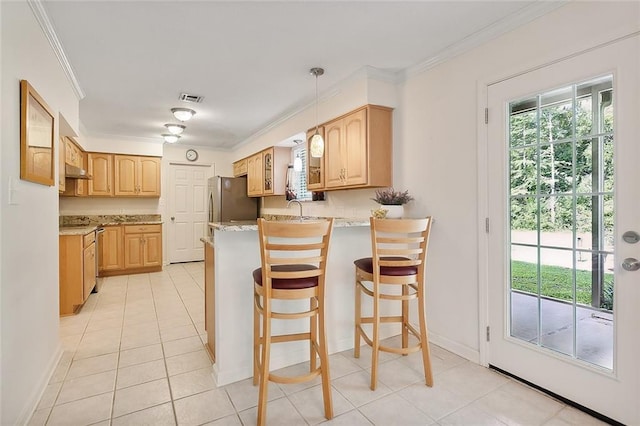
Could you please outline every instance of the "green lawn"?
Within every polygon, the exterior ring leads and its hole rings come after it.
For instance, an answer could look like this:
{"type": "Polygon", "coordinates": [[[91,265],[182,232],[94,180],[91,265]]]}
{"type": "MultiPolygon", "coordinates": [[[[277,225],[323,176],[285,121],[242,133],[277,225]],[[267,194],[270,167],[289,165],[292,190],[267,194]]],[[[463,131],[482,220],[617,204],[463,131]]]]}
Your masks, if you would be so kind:
{"type": "MultiPolygon", "coordinates": [[[[569,268],[542,265],[541,268],[541,295],[562,300],[572,301],[572,270],[569,268]]],[[[519,261],[512,261],[511,267],[512,285],[512,289],[537,294],[537,277],[536,264],[519,261]]],[[[576,270],[576,298],[578,304],[591,305],[591,271],[576,270]]],[[[601,307],[607,309],[612,309],[613,291],[613,274],[605,274],[605,285],[603,302],[601,307]]]]}

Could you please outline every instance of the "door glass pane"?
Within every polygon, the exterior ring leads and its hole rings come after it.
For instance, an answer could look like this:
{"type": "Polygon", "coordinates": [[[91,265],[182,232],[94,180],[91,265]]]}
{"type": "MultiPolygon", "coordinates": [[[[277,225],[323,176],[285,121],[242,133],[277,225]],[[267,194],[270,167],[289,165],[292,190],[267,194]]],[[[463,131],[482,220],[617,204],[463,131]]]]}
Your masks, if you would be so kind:
{"type": "Polygon", "coordinates": [[[614,160],[613,155],[614,139],[612,76],[606,76],[582,83],[571,85],[512,102],[509,106],[510,228],[510,335],[540,347],[607,368],[612,369],[613,349],[613,300],[614,160]]]}

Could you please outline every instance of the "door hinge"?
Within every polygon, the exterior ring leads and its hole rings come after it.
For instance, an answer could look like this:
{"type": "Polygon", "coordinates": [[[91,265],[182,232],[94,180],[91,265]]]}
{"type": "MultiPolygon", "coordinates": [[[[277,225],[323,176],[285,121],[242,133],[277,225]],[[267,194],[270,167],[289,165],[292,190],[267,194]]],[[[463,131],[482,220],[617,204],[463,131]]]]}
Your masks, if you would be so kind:
{"type": "Polygon", "coordinates": [[[489,342],[490,342],[490,326],[487,326],[486,329],[486,341],[489,342]]]}
{"type": "Polygon", "coordinates": [[[485,108],[484,112],[485,124],[488,124],[488,108],[485,108]]]}
{"type": "Polygon", "coordinates": [[[485,218],[485,229],[486,233],[489,233],[490,229],[490,227],[489,218],[487,218],[489,217],[485,218]]]}

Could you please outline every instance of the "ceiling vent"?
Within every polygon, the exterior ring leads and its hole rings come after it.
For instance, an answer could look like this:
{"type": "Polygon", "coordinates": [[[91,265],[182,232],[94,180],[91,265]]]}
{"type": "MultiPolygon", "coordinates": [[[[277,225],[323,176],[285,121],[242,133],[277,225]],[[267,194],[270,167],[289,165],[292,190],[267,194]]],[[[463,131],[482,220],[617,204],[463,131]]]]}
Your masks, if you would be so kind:
{"type": "Polygon", "coordinates": [[[186,102],[197,103],[201,103],[204,97],[203,96],[193,95],[194,94],[181,93],[179,97],[179,100],[186,102]]]}

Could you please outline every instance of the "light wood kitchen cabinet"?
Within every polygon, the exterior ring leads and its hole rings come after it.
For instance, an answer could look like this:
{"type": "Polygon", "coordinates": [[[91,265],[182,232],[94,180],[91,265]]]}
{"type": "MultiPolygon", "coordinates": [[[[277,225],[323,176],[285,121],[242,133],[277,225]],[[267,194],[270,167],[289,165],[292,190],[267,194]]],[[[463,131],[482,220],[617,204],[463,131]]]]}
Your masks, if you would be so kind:
{"type": "Polygon", "coordinates": [[[64,193],[65,189],[66,177],[65,169],[66,151],[66,144],[63,136],[58,139],[59,158],[58,165],[58,175],[59,193],[64,193]]]}
{"type": "Polygon", "coordinates": [[[263,156],[261,152],[247,158],[247,195],[251,197],[254,196],[262,196],[263,168],[263,156]]]}
{"type": "Polygon", "coordinates": [[[124,265],[125,269],[132,269],[154,267],[162,267],[162,238],[161,225],[124,225],[124,265]]]}
{"type": "MultiPolygon", "coordinates": [[[[308,149],[307,150],[307,190],[320,190],[324,188],[325,175],[324,168],[324,157],[312,157],[308,149]]],[[[307,132],[307,147],[309,147],[310,141],[316,131],[315,127],[307,132]]],[[[324,127],[319,127],[318,132],[324,137],[324,127]]]]}
{"type": "MultiPolygon", "coordinates": [[[[64,137],[65,153],[65,162],[72,165],[86,170],[87,166],[86,161],[86,154],[70,137],[64,137]]],[[[65,178],[65,191],[60,195],[69,196],[81,197],[87,195],[87,181],[83,179],[65,178]]]]}
{"type": "Polygon", "coordinates": [[[233,175],[234,177],[238,177],[247,175],[248,172],[247,167],[247,158],[244,158],[233,163],[233,175]]]}
{"type": "Polygon", "coordinates": [[[114,175],[115,181],[114,196],[156,197],[160,196],[161,159],[157,157],[149,157],[122,155],[114,155],[114,167],[115,171],[114,175]]]}
{"type": "Polygon", "coordinates": [[[105,226],[103,232],[99,234],[99,275],[103,275],[105,271],[116,271],[124,269],[124,260],[123,247],[124,247],[122,226],[118,225],[119,226],[105,226]]]}
{"type": "Polygon", "coordinates": [[[214,249],[213,244],[206,243],[204,244],[205,258],[204,274],[205,278],[204,290],[205,304],[205,328],[207,336],[207,340],[206,347],[211,357],[213,362],[215,362],[215,282],[214,249]]]}
{"type": "Polygon", "coordinates": [[[113,186],[113,155],[104,153],[92,153],[87,153],[87,159],[88,167],[87,172],[94,178],[88,181],[88,188],[87,192],[88,196],[105,196],[110,197],[114,195],[113,186]]]}
{"type": "Polygon", "coordinates": [[[59,299],[60,315],[70,315],[77,311],[84,303],[89,296],[96,284],[95,233],[92,231],[84,235],[60,235],[59,240],[59,287],[60,295],[59,299]]]}
{"type": "Polygon", "coordinates": [[[286,175],[287,167],[290,161],[291,149],[286,147],[270,147],[248,158],[247,165],[247,190],[248,196],[260,196],[283,195],[285,194],[286,175]]]}
{"type": "Polygon", "coordinates": [[[368,187],[383,187],[392,185],[392,110],[386,107],[367,105],[341,117],[324,124],[325,136],[325,153],[324,157],[325,189],[361,188],[368,187]]]}

